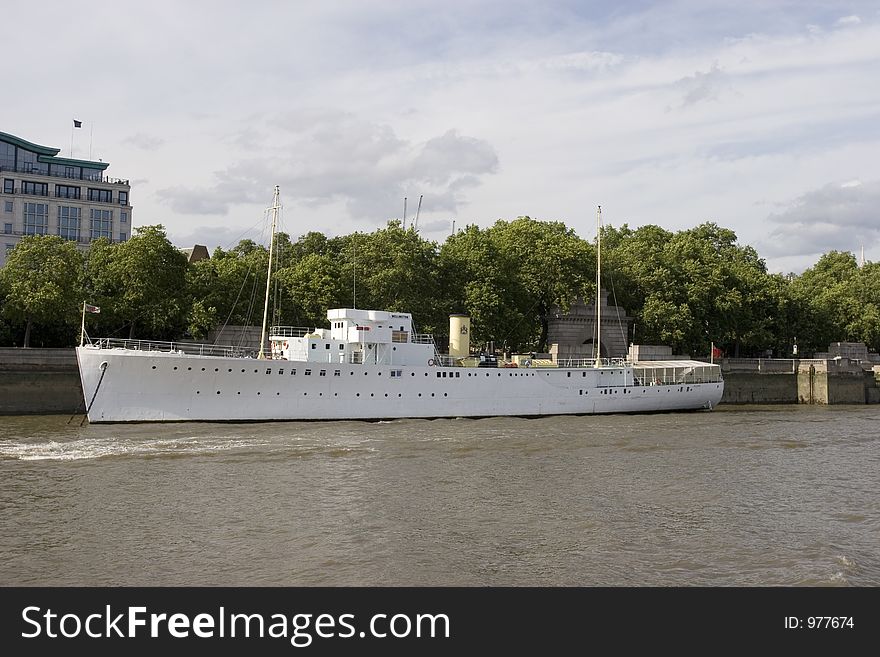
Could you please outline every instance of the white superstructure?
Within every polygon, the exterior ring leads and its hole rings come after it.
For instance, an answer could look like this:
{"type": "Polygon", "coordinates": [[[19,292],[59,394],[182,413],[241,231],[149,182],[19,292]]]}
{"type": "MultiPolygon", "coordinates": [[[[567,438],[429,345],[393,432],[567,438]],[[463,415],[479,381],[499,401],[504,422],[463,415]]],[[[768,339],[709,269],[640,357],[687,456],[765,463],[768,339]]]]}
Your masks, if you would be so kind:
{"type": "Polygon", "coordinates": [[[333,309],[328,312],[329,329],[271,328],[269,359],[242,357],[232,347],[107,340],[76,348],[88,415],[91,422],[160,421],[243,421],[462,417],[645,412],[712,408],[720,401],[723,389],[719,366],[697,361],[634,364],[581,362],[536,364],[524,359],[525,366],[478,367],[474,359],[438,355],[432,336],[413,333],[411,314],[351,309],[333,309]]]}

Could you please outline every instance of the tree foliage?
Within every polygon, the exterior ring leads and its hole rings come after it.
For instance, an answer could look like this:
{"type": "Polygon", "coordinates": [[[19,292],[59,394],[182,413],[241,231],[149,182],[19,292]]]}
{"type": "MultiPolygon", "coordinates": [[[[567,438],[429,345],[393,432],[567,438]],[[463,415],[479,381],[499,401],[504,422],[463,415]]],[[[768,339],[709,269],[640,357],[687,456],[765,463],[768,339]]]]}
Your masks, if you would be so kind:
{"type": "MultiPolygon", "coordinates": [[[[276,235],[270,298],[271,323],[326,327],[326,310],[340,306],[411,312],[420,331],[446,336],[449,313],[465,312],[471,316],[473,345],[489,343],[510,351],[545,351],[549,319],[581,296],[589,303],[595,298],[595,246],[558,221],[538,221],[524,216],[482,228],[471,224],[439,244],[394,221],[373,232],[330,237],[312,230],[293,241],[285,234],[276,235]]],[[[858,266],[853,254],[831,251],[800,276],[771,274],[753,248],[738,244],[734,231],[709,222],[687,230],[671,231],[655,226],[602,228],[602,288],[634,318],[636,343],[670,345],[679,353],[706,356],[712,342],[730,355],[791,355],[795,343],[801,356],[826,349],[833,341],[859,341],[880,350],[880,263],[858,266]]],[[[210,259],[192,263],[168,241],[162,226],[145,226],[124,243],[93,242],[84,257],[60,237],[27,236],[10,252],[7,265],[0,272],[0,343],[31,343],[66,345],[75,343],[82,300],[101,306],[101,314],[89,316],[90,332],[161,339],[204,338],[211,329],[226,324],[260,325],[270,253],[265,246],[245,239],[229,250],[216,249],[210,259]]]]}
{"type": "Polygon", "coordinates": [[[13,324],[25,324],[22,346],[30,347],[32,331],[35,324],[45,328],[60,325],[67,329],[68,341],[73,339],[81,298],[82,254],[77,251],[74,244],[57,236],[34,235],[23,237],[9,255],[6,264],[0,271],[0,283],[4,296],[2,315],[13,324]]]}

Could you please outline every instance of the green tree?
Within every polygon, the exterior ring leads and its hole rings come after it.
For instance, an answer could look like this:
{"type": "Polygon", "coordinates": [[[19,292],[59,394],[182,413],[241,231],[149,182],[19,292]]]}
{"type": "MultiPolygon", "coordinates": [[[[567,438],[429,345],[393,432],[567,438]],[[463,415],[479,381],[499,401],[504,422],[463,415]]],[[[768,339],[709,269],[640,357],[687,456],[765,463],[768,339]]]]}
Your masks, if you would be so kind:
{"type": "Polygon", "coordinates": [[[455,310],[467,312],[472,317],[473,335],[478,341],[494,340],[509,350],[546,350],[549,320],[555,308],[567,310],[571,302],[591,291],[595,268],[593,247],[559,222],[538,221],[524,215],[512,221],[500,220],[486,230],[471,226],[449,238],[440,250],[441,270],[450,296],[449,303],[455,310]]]}
{"type": "Polygon", "coordinates": [[[23,347],[30,347],[33,326],[61,323],[68,328],[68,340],[72,341],[73,333],[72,327],[76,325],[82,301],[81,284],[82,258],[74,243],[57,236],[34,235],[23,237],[9,254],[6,265],[0,271],[0,286],[4,291],[3,315],[10,321],[25,324],[23,347]]]}
{"type": "Polygon", "coordinates": [[[187,290],[186,274],[188,266],[187,257],[170,243],[161,225],[135,228],[133,236],[128,241],[110,246],[100,244],[89,260],[89,285],[102,300],[102,315],[106,305],[109,317],[124,321],[131,339],[140,332],[144,337],[159,339],[174,339],[183,333],[192,302],[187,290]]]}
{"type": "Polygon", "coordinates": [[[231,250],[216,249],[211,258],[193,263],[188,273],[188,285],[193,301],[189,319],[189,330],[194,336],[202,337],[218,325],[257,325],[261,323],[268,265],[268,249],[248,240],[244,240],[231,250]]]}

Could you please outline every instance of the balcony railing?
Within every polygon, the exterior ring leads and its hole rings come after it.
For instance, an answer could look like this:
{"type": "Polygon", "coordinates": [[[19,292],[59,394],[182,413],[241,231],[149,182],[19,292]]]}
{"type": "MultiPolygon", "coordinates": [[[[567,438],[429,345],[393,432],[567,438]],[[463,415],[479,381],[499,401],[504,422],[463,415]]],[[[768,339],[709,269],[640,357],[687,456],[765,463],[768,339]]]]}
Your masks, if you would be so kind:
{"type": "Polygon", "coordinates": [[[71,180],[81,180],[89,182],[100,182],[105,184],[130,186],[130,180],[110,177],[106,177],[100,172],[78,176],[70,173],[54,171],[50,173],[33,167],[18,165],[20,166],[13,167],[3,164],[0,168],[0,173],[12,172],[36,176],[41,176],[71,180]]]}

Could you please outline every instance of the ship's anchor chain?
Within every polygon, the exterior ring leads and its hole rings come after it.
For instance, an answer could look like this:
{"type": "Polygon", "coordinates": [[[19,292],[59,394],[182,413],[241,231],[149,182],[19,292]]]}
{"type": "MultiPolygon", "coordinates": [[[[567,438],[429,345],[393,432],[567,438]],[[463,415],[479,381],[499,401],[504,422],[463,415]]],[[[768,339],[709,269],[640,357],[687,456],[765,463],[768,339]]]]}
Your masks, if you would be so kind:
{"type": "Polygon", "coordinates": [[[101,366],[100,364],[101,374],[98,383],[90,401],[86,409],[85,414],[80,424],[81,427],[85,421],[92,406],[99,390],[108,366],[107,361],[102,361],[101,366]]]}

